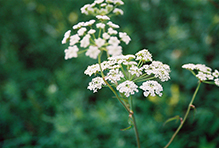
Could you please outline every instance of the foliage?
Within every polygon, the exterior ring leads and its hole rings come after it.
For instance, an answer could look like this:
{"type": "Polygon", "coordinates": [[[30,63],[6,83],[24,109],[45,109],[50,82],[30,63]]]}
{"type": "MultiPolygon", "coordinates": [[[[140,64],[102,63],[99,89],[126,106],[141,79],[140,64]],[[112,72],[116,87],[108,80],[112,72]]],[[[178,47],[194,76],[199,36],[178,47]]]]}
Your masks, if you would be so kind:
{"type": "MultiPolygon", "coordinates": [[[[96,62],[83,56],[77,59],[65,61],[61,40],[65,31],[76,23],[87,17],[79,13],[79,9],[91,0],[67,0],[61,1],[55,0],[51,1],[35,0],[18,0],[16,1],[0,1],[1,8],[0,13],[1,22],[0,27],[0,83],[0,123],[1,127],[0,134],[0,147],[101,147],[124,147],[131,148],[135,147],[135,141],[132,130],[120,131],[128,126],[127,117],[124,110],[119,105],[118,101],[105,89],[101,90],[97,95],[86,89],[90,79],[82,73],[88,65],[96,62]]],[[[171,66],[171,81],[164,84],[164,90],[162,98],[150,97],[146,99],[140,93],[134,101],[137,121],[140,132],[142,147],[150,147],[159,148],[165,145],[177,127],[179,123],[169,122],[163,126],[163,124],[167,119],[178,115],[183,116],[196,85],[196,79],[187,71],[180,67],[185,63],[202,63],[214,69],[219,69],[219,45],[217,41],[219,37],[219,16],[218,12],[219,2],[210,0],[177,1],[171,0],[166,1],[156,0],[126,0],[123,7],[124,16],[115,17],[113,21],[120,25],[122,29],[128,33],[133,41],[124,49],[124,54],[135,53],[146,46],[155,58],[171,66]]],[[[202,85],[195,101],[196,111],[190,114],[186,123],[172,144],[172,148],[190,148],[195,147],[202,148],[207,147],[211,148],[218,147],[219,139],[217,135],[219,131],[219,92],[217,87],[210,85],[202,85]]]]}

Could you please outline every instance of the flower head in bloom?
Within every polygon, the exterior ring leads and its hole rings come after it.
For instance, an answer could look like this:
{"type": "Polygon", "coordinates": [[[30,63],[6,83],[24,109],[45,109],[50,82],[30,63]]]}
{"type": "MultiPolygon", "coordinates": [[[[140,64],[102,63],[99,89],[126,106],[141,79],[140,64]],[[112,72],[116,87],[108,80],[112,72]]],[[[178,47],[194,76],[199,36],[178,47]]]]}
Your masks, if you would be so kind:
{"type": "Polygon", "coordinates": [[[80,46],[85,48],[89,46],[90,42],[90,37],[91,37],[88,33],[87,36],[86,34],[80,42],[81,43],[80,46]]]}
{"type": "Polygon", "coordinates": [[[119,32],[119,36],[123,42],[125,42],[127,45],[131,40],[131,38],[126,34],[128,33],[123,32],[119,32]]]}
{"type": "Polygon", "coordinates": [[[93,92],[93,93],[97,92],[97,90],[102,88],[102,85],[106,85],[103,79],[104,78],[98,77],[94,78],[93,78],[91,82],[90,82],[88,87],[87,88],[94,91],[93,92]]]}
{"type": "Polygon", "coordinates": [[[70,36],[71,30],[68,30],[64,35],[64,37],[62,41],[62,44],[64,44],[68,41],[67,40],[70,36]]]}
{"type": "Polygon", "coordinates": [[[72,58],[73,57],[77,57],[77,53],[79,50],[77,46],[75,45],[73,46],[69,46],[68,49],[67,49],[63,52],[65,52],[65,58],[66,60],[72,58]]]}
{"type": "Polygon", "coordinates": [[[156,81],[153,80],[147,81],[141,84],[143,85],[140,86],[140,90],[141,89],[145,92],[143,93],[146,98],[148,95],[155,96],[155,94],[160,95],[158,96],[162,96],[161,90],[162,92],[163,90],[163,89],[161,85],[156,81]]]}
{"type": "Polygon", "coordinates": [[[100,69],[99,64],[93,64],[95,65],[88,66],[86,70],[85,69],[84,74],[91,76],[91,75],[96,73],[100,71],[100,69]]]}
{"type": "Polygon", "coordinates": [[[218,86],[219,86],[218,83],[218,78],[219,74],[218,70],[215,70],[213,73],[211,68],[206,66],[203,64],[194,64],[188,63],[190,64],[185,64],[181,67],[189,70],[196,76],[196,79],[197,77],[200,81],[204,82],[205,81],[214,81],[214,83],[218,86]]]}
{"type": "Polygon", "coordinates": [[[129,97],[131,93],[132,95],[136,92],[138,92],[138,88],[137,90],[138,87],[133,81],[127,80],[125,81],[124,82],[119,84],[116,88],[120,93],[125,93],[123,94],[127,97],[129,97]]]}
{"type": "Polygon", "coordinates": [[[74,45],[79,42],[80,38],[78,35],[79,34],[74,34],[76,35],[72,35],[70,38],[70,43],[68,44],[73,45],[74,45]]]}
{"type": "Polygon", "coordinates": [[[152,61],[152,56],[147,49],[144,49],[135,54],[137,56],[136,60],[140,60],[145,62],[150,61],[152,61]]]}
{"type": "Polygon", "coordinates": [[[219,85],[219,78],[218,78],[214,80],[214,82],[218,87],[219,85]]]}
{"type": "Polygon", "coordinates": [[[99,55],[100,51],[97,46],[89,46],[89,48],[86,53],[85,55],[91,57],[89,58],[97,59],[98,55],[99,55]]]}
{"type": "Polygon", "coordinates": [[[99,39],[95,39],[95,43],[98,47],[102,47],[105,43],[105,40],[101,38],[97,38],[99,39]]]}

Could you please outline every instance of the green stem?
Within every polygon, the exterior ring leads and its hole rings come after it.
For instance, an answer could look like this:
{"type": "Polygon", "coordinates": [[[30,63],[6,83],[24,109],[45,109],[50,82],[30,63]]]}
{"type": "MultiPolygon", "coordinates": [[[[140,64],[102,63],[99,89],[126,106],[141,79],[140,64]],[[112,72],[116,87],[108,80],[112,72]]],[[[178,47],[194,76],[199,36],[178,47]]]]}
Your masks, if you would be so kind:
{"type": "Polygon", "coordinates": [[[170,144],[171,144],[173,140],[176,136],[178,132],[179,132],[186,120],[191,108],[193,105],[194,100],[200,87],[201,82],[200,80],[196,89],[190,102],[188,106],[187,111],[185,115],[183,121],[182,119],[181,123],[177,129],[168,143],[164,148],[168,148],[170,144]]]}
{"type": "Polygon", "coordinates": [[[114,94],[120,103],[121,103],[128,113],[131,113],[130,109],[128,108],[120,98],[116,92],[108,82],[106,81],[104,77],[105,77],[102,70],[101,65],[101,57],[102,51],[98,56],[98,62],[100,67],[101,75],[103,79],[106,84],[114,94]]]}
{"type": "MultiPolygon", "coordinates": [[[[135,119],[134,113],[133,111],[131,115],[130,113],[134,126],[134,127],[136,139],[137,144],[138,148],[140,148],[140,144],[139,135],[136,122],[135,119]]],[[[133,108],[133,104],[132,97],[130,97],[130,105],[131,111],[133,108]]]]}

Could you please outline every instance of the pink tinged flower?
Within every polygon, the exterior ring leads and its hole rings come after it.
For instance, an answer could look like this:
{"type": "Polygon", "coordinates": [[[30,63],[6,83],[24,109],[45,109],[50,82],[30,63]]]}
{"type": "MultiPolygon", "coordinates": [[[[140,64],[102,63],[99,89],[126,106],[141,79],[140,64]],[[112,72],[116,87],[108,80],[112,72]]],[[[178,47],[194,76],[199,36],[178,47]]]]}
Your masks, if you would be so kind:
{"type": "Polygon", "coordinates": [[[128,97],[131,95],[132,95],[136,92],[138,92],[138,88],[137,90],[138,87],[133,81],[127,80],[123,82],[116,87],[116,88],[120,93],[124,93],[125,96],[128,97]]]}
{"type": "Polygon", "coordinates": [[[113,56],[118,56],[122,54],[122,47],[114,44],[115,45],[111,45],[106,47],[108,51],[108,55],[109,54],[113,56]]]}
{"type": "Polygon", "coordinates": [[[97,90],[102,88],[103,85],[106,85],[104,81],[101,77],[95,77],[97,78],[93,78],[91,82],[89,82],[89,86],[87,87],[89,90],[93,90],[93,93],[97,92],[97,90]]]}
{"type": "Polygon", "coordinates": [[[93,46],[89,46],[89,48],[86,53],[85,55],[91,57],[89,58],[97,59],[98,56],[100,52],[101,51],[97,48],[99,47],[93,46]]]}
{"type": "Polygon", "coordinates": [[[79,42],[80,38],[77,33],[76,35],[75,33],[75,35],[70,36],[70,45],[74,45],[79,42]]]}
{"type": "Polygon", "coordinates": [[[68,41],[67,40],[70,36],[71,30],[68,30],[64,35],[64,37],[62,41],[62,44],[64,44],[68,41]]]}
{"type": "Polygon", "coordinates": [[[98,46],[96,47],[101,47],[105,44],[105,40],[101,38],[97,38],[99,39],[95,39],[95,44],[98,46]]]}
{"type": "Polygon", "coordinates": [[[155,94],[160,95],[158,96],[162,96],[161,90],[162,92],[163,90],[163,89],[161,85],[156,81],[152,80],[144,82],[143,82],[141,86],[139,88],[143,90],[145,92],[143,93],[146,98],[148,95],[155,96],[155,94]]]}
{"type": "Polygon", "coordinates": [[[108,43],[112,45],[118,45],[120,42],[117,37],[110,37],[108,43]]]}
{"type": "Polygon", "coordinates": [[[122,40],[124,42],[127,44],[131,41],[131,38],[127,35],[128,34],[124,32],[123,34],[123,32],[119,32],[119,36],[122,40]]]}
{"type": "Polygon", "coordinates": [[[69,46],[67,50],[66,48],[64,52],[65,52],[65,60],[70,59],[74,57],[77,57],[78,56],[77,53],[79,50],[77,46],[76,45],[72,46],[69,46]]]}
{"type": "Polygon", "coordinates": [[[85,48],[88,47],[89,43],[90,45],[90,35],[88,34],[84,36],[84,38],[79,42],[81,43],[80,46],[85,48]]]}

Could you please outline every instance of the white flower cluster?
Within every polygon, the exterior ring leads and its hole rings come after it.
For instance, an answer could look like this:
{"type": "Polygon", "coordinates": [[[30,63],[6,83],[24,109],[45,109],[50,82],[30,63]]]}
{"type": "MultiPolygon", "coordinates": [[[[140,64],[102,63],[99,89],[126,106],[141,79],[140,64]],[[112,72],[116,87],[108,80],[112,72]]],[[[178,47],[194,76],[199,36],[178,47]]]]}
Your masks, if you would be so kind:
{"type": "MultiPolygon", "coordinates": [[[[135,94],[135,92],[138,92],[138,88],[142,89],[144,92],[144,96],[149,96],[147,95],[155,96],[155,94],[159,95],[160,96],[162,95],[161,91],[163,90],[162,86],[156,81],[151,79],[159,78],[162,81],[166,81],[170,79],[169,75],[170,71],[170,70],[169,66],[158,61],[154,61],[152,60],[152,56],[149,52],[148,50],[144,49],[133,55],[124,55],[109,57],[108,60],[103,62],[99,65],[100,64],[95,64],[87,67],[87,68],[84,73],[89,76],[94,75],[101,75],[101,69],[102,69],[104,76],[103,76],[106,82],[107,81],[110,85],[115,87],[120,93],[126,95],[124,96],[129,97],[131,95],[135,94]],[[137,84],[141,82],[143,82],[139,88],[137,84]],[[151,64],[147,64],[148,60],[151,64]]],[[[88,87],[88,89],[92,90],[96,90],[93,92],[97,92],[95,91],[100,88],[98,84],[106,85],[100,81],[95,88],[94,83],[90,83],[88,87]]],[[[94,81],[93,79],[92,82],[94,81]]]]}
{"type": "Polygon", "coordinates": [[[125,4],[120,0],[96,0],[91,4],[87,4],[81,8],[81,13],[88,15],[94,15],[95,18],[86,22],[80,22],[72,27],[74,31],[75,29],[76,34],[71,35],[71,30],[68,30],[64,35],[62,42],[62,44],[66,44],[69,40],[69,47],[65,51],[65,59],[76,58],[78,55],[79,47],[84,51],[86,56],[88,56],[96,60],[101,51],[106,51],[108,55],[113,56],[117,56],[122,54],[122,46],[120,45],[121,41],[128,45],[131,39],[125,32],[118,32],[116,29],[120,26],[110,21],[110,17],[106,15],[111,13],[116,14],[123,14],[122,10],[115,7],[125,4]]]}
{"type": "Polygon", "coordinates": [[[214,82],[218,87],[219,85],[219,71],[217,70],[216,69],[213,73],[211,68],[206,66],[203,64],[185,64],[181,67],[187,69],[194,72],[196,77],[200,80],[202,81],[206,81],[211,80],[209,81],[214,81],[214,82]]]}

